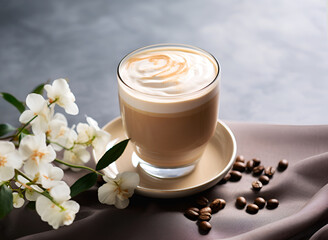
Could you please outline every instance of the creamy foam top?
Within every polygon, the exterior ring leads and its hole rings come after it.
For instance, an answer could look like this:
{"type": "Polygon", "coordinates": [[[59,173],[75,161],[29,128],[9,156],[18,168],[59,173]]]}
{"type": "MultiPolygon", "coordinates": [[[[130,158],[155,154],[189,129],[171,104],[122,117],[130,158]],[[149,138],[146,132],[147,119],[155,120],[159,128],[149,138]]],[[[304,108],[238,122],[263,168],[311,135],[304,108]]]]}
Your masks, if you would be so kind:
{"type": "Polygon", "coordinates": [[[147,50],[134,55],[122,62],[119,72],[121,78],[127,85],[140,92],[160,96],[175,96],[194,92],[207,86],[215,79],[218,70],[213,58],[210,57],[199,51],[182,48],[157,48],[155,49],[147,50]]]}
{"type": "Polygon", "coordinates": [[[196,49],[181,46],[154,46],[153,48],[130,54],[126,58],[122,60],[118,70],[119,96],[124,102],[137,109],[151,113],[173,113],[185,111],[195,108],[208,101],[218,94],[220,76],[217,62],[211,55],[196,49]]]}

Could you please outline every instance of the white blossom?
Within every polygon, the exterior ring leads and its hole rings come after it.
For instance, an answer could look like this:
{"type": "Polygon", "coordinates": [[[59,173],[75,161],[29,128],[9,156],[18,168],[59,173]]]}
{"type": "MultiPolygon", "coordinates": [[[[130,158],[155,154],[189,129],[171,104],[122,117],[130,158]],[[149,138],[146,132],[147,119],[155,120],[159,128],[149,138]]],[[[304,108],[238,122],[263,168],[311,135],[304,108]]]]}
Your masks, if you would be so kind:
{"type": "Polygon", "coordinates": [[[63,146],[65,145],[67,136],[68,135],[70,130],[67,126],[67,121],[66,117],[62,114],[60,113],[56,113],[49,123],[46,132],[46,136],[49,141],[50,141],[50,145],[57,151],[61,151],[63,146]]]}
{"type": "Polygon", "coordinates": [[[24,198],[23,198],[18,194],[20,193],[14,192],[12,193],[13,197],[13,207],[15,208],[19,208],[23,206],[25,201],[24,198]]]}
{"type": "MultiPolygon", "coordinates": [[[[38,186],[34,184],[28,186],[27,183],[31,182],[30,181],[24,177],[20,175],[18,175],[17,178],[18,178],[18,182],[15,183],[16,185],[22,189],[25,189],[25,198],[30,201],[36,201],[36,200],[40,195],[39,191],[40,192],[43,192],[43,190],[38,186]]],[[[32,177],[25,173],[28,177],[34,181],[38,182],[39,177],[39,173],[35,174],[35,178],[32,177]]]]}
{"type": "Polygon", "coordinates": [[[66,182],[62,181],[52,181],[50,187],[46,190],[48,190],[50,195],[56,202],[61,203],[70,199],[70,189],[66,182]]]}
{"type": "Polygon", "coordinates": [[[99,187],[98,192],[98,198],[100,202],[106,204],[111,205],[115,205],[117,208],[122,209],[127,207],[129,203],[129,198],[134,194],[134,189],[138,186],[140,179],[138,174],[134,172],[124,172],[118,174],[115,179],[110,178],[106,176],[103,177],[106,183],[99,187]]]}
{"type": "MultiPolygon", "coordinates": [[[[74,149],[64,151],[63,160],[68,163],[70,163],[76,165],[83,165],[89,161],[90,159],[90,153],[86,148],[85,146],[77,145],[72,148],[74,149]]],[[[77,168],[72,168],[73,171],[81,170],[77,168]]]]}
{"type": "Polygon", "coordinates": [[[26,100],[26,104],[29,108],[29,110],[25,110],[21,115],[19,119],[20,123],[28,123],[33,117],[38,116],[29,124],[31,124],[33,133],[36,134],[44,133],[47,130],[48,124],[50,120],[52,115],[52,111],[48,106],[48,104],[46,100],[39,94],[32,93],[27,96],[26,100]]]}
{"type": "Polygon", "coordinates": [[[44,88],[47,91],[47,95],[50,103],[54,102],[60,106],[61,107],[65,109],[66,113],[73,115],[75,115],[79,113],[78,107],[75,102],[75,97],[71,91],[68,84],[66,80],[61,78],[62,79],[58,79],[54,80],[52,85],[48,84],[45,85],[44,88]]]}
{"type": "Polygon", "coordinates": [[[41,134],[37,135],[29,135],[25,137],[22,139],[19,147],[19,151],[21,155],[22,155],[24,159],[27,159],[24,165],[24,171],[29,174],[34,176],[35,174],[39,172],[40,167],[42,167],[42,165],[47,164],[51,162],[56,158],[56,154],[53,148],[49,145],[47,147],[45,140],[45,134],[41,134]]]}
{"type": "Polygon", "coordinates": [[[51,164],[44,164],[39,170],[39,177],[38,182],[42,184],[43,187],[48,189],[55,185],[56,182],[62,180],[64,173],[62,169],[54,166],[51,164]]]}
{"type": "Polygon", "coordinates": [[[61,208],[55,204],[50,200],[47,198],[43,196],[39,196],[37,200],[36,201],[36,210],[39,215],[40,215],[42,220],[46,222],[50,225],[55,229],[57,229],[61,226],[65,225],[69,225],[74,221],[76,213],[78,212],[80,207],[78,203],[72,200],[66,201],[60,204],[62,208],[61,208]]]}
{"type": "Polygon", "coordinates": [[[90,117],[87,117],[87,120],[88,124],[83,123],[79,123],[77,126],[78,137],[77,140],[78,143],[91,143],[91,144],[97,153],[104,153],[106,146],[110,140],[110,134],[107,132],[99,128],[98,124],[95,120],[90,117]]]}
{"type": "Polygon", "coordinates": [[[14,177],[15,173],[14,169],[18,169],[22,166],[23,160],[21,156],[17,150],[16,150],[14,145],[12,142],[6,141],[0,141],[0,181],[7,181],[14,177]]]}

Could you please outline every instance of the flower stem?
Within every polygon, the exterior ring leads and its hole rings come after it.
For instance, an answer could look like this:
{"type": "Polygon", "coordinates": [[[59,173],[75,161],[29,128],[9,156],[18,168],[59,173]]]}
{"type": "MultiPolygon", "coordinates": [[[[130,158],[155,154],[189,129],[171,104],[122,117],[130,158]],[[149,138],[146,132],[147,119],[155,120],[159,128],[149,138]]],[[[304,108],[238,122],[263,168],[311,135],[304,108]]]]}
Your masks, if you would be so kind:
{"type": "Polygon", "coordinates": [[[103,176],[105,175],[89,167],[80,165],[76,165],[65,162],[58,159],[53,160],[56,161],[58,163],[63,164],[70,167],[74,168],[78,168],[88,170],[93,172],[99,175],[103,176]]]}
{"type": "Polygon", "coordinates": [[[26,127],[37,117],[39,116],[37,115],[36,115],[31,119],[27,122],[27,123],[23,125],[24,126],[20,128],[20,129],[14,137],[15,139],[15,137],[19,137],[19,136],[26,127]]]}
{"type": "Polygon", "coordinates": [[[47,143],[51,143],[63,148],[64,149],[69,151],[73,149],[74,146],[70,148],[68,148],[64,146],[59,143],[52,141],[51,141],[47,139],[47,143]]]}

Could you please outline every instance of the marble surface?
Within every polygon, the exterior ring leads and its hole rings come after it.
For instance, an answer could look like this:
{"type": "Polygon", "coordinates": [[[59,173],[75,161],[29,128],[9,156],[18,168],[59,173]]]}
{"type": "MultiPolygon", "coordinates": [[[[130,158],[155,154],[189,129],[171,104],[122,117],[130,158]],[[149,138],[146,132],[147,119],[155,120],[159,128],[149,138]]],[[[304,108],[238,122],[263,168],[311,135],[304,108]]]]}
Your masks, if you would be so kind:
{"type": "MultiPolygon", "coordinates": [[[[190,44],[203,48],[216,56],[222,67],[221,99],[219,117],[225,121],[236,121],[290,124],[328,124],[328,57],[327,2],[323,0],[274,1],[266,0],[204,0],[200,1],[194,0],[116,0],[44,1],[0,0],[0,91],[12,93],[23,101],[32,88],[42,82],[62,77],[68,78],[80,109],[80,115],[69,117],[70,125],[84,120],[86,114],[96,119],[101,126],[119,114],[117,94],[116,71],[117,64],[124,55],[134,49],[151,44],[169,42],[190,44]]],[[[17,122],[18,112],[1,99],[0,104],[0,122],[17,122]]]]}

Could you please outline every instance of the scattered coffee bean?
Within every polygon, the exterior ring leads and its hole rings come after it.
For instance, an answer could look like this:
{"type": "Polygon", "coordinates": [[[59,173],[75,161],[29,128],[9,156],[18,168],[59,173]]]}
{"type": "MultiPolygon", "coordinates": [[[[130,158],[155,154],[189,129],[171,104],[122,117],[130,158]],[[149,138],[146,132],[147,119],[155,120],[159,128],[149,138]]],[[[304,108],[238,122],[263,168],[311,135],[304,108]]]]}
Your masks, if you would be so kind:
{"type": "Polygon", "coordinates": [[[247,203],[245,198],[240,196],[241,197],[237,197],[235,204],[237,208],[242,209],[246,206],[246,202],[247,203]]]}
{"type": "Polygon", "coordinates": [[[199,211],[199,208],[195,207],[192,207],[187,210],[192,210],[198,213],[199,213],[200,209],[199,211]]]}
{"type": "Polygon", "coordinates": [[[199,214],[208,213],[212,214],[210,213],[212,213],[212,209],[209,207],[205,207],[199,210],[199,214]]]}
{"type": "Polygon", "coordinates": [[[210,204],[210,207],[214,213],[217,212],[225,207],[226,203],[227,202],[223,199],[216,198],[218,199],[214,199],[210,204]]]}
{"type": "Polygon", "coordinates": [[[257,176],[262,174],[263,170],[264,170],[264,166],[260,165],[261,166],[257,166],[253,168],[253,175],[257,176]]]}
{"type": "Polygon", "coordinates": [[[278,168],[279,171],[284,171],[288,166],[288,161],[285,159],[283,159],[279,161],[278,168]]]}
{"type": "Polygon", "coordinates": [[[275,168],[271,166],[267,167],[266,167],[264,171],[264,174],[270,178],[272,178],[272,176],[273,176],[275,172],[275,168]]]}
{"type": "Polygon", "coordinates": [[[230,177],[230,173],[228,173],[220,180],[219,184],[225,184],[228,180],[229,182],[230,177]]]}
{"type": "Polygon", "coordinates": [[[260,209],[264,208],[264,207],[266,203],[265,199],[261,197],[257,197],[254,201],[254,205],[255,203],[259,208],[260,209]]]}
{"type": "Polygon", "coordinates": [[[206,207],[208,205],[209,201],[206,197],[202,196],[199,196],[196,200],[196,204],[200,206],[201,207],[206,207]]]}
{"type": "Polygon", "coordinates": [[[279,203],[280,202],[276,199],[269,199],[267,202],[267,208],[270,209],[274,209],[278,207],[279,203]]]}
{"type": "Polygon", "coordinates": [[[249,204],[248,206],[247,204],[246,211],[247,213],[251,214],[255,214],[259,211],[259,207],[255,204],[249,204]]]}
{"type": "Polygon", "coordinates": [[[211,230],[212,226],[211,225],[208,221],[200,221],[198,224],[200,230],[207,232],[211,230]]]}
{"type": "Polygon", "coordinates": [[[233,182],[239,181],[242,177],[242,176],[241,172],[234,170],[233,169],[230,173],[230,178],[229,180],[233,182]]]}
{"type": "Polygon", "coordinates": [[[253,159],[254,167],[255,167],[260,165],[261,161],[261,160],[257,158],[253,158],[252,161],[253,159]]]}
{"type": "Polygon", "coordinates": [[[235,162],[232,169],[235,170],[239,171],[240,172],[244,172],[246,168],[246,165],[242,162],[235,162]]]}
{"type": "Polygon", "coordinates": [[[254,164],[253,160],[249,160],[248,162],[247,160],[246,169],[247,172],[252,172],[253,168],[254,168],[254,164]]]}
{"type": "Polygon", "coordinates": [[[269,177],[265,175],[261,175],[258,180],[264,185],[267,185],[269,183],[270,179],[269,177]]]}
{"type": "Polygon", "coordinates": [[[245,160],[245,159],[243,155],[239,155],[238,157],[237,155],[235,162],[243,162],[244,164],[245,160]]]}
{"type": "Polygon", "coordinates": [[[253,190],[257,191],[261,190],[261,189],[263,185],[260,181],[257,180],[252,182],[252,186],[253,190]]]}
{"type": "Polygon", "coordinates": [[[194,210],[193,208],[190,208],[186,210],[184,215],[189,219],[192,220],[197,220],[199,216],[199,213],[194,210]]]}
{"type": "Polygon", "coordinates": [[[198,219],[201,221],[209,221],[211,218],[211,213],[206,212],[201,214],[198,216],[198,219]]]}

